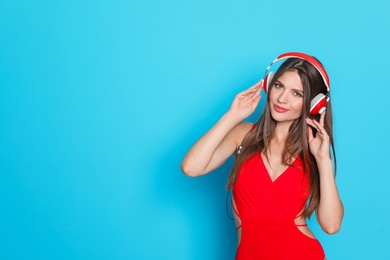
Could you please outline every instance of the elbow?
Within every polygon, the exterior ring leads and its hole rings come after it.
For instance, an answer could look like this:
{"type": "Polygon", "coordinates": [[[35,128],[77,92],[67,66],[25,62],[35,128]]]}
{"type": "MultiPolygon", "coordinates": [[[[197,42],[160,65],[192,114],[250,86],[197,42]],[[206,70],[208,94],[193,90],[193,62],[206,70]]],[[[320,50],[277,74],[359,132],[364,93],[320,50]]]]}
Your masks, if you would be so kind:
{"type": "Polygon", "coordinates": [[[334,213],[329,215],[321,215],[317,210],[317,220],[321,227],[324,232],[330,235],[335,234],[340,231],[342,223],[344,212],[344,210],[342,204],[341,205],[340,210],[334,210],[334,213]]]}
{"type": "Polygon", "coordinates": [[[183,162],[182,162],[180,166],[181,170],[186,176],[191,177],[197,177],[201,175],[201,174],[192,168],[187,164],[183,162]]]}
{"type": "Polygon", "coordinates": [[[341,223],[336,223],[338,224],[334,224],[326,226],[322,226],[323,231],[328,234],[330,235],[335,234],[341,229],[341,223]]]}

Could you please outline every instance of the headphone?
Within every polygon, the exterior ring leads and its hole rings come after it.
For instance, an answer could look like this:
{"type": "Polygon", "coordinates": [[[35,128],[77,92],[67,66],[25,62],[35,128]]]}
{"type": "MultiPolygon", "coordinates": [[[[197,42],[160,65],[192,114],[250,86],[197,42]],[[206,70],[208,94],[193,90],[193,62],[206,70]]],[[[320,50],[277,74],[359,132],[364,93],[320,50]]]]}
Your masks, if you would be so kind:
{"type": "Polygon", "coordinates": [[[280,55],[267,67],[264,78],[263,84],[263,88],[266,94],[270,86],[269,86],[275,73],[270,71],[272,65],[281,60],[289,58],[298,58],[307,61],[315,67],[322,77],[324,82],[327,89],[327,94],[320,93],[315,96],[311,101],[310,106],[310,114],[315,115],[323,113],[326,109],[326,105],[329,101],[330,81],[327,73],[321,63],[311,56],[303,53],[297,52],[289,52],[280,55]]]}

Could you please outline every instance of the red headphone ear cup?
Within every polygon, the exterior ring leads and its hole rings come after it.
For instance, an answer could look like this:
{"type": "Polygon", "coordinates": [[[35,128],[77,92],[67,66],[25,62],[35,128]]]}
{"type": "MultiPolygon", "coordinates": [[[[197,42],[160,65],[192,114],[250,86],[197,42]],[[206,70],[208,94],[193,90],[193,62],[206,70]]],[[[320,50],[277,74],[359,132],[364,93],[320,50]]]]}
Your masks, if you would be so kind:
{"type": "Polygon", "coordinates": [[[268,93],[269,88],[269,84],[270,85],[274,75],[274,72],[270,72],[264,79],[263,84],[263,88],[266,93],[268,93]]]}
{"type": "Polygon", "coordinates": [[[326,105],[328,101],[328,100],[327,96],[322,93],[320,93],[314,97],[311,102],[310,107],[310,113],[311,115],[315,115],[320,114],[326,110],[326,105]]]}

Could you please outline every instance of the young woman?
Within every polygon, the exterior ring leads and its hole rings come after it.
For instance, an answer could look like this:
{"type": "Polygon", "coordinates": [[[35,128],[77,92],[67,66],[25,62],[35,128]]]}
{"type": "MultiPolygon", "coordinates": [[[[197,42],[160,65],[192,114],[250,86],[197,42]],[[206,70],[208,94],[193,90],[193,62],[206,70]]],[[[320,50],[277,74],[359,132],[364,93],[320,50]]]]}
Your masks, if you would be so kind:
{"type": "Polygon", "coordinates": [[[230,155],[235,154],[235,161],[229,177],[227,187],[233,191],[232,205],[238,233],[239,242],[236,259],[300,259],[321,260],[325,259],[325,253],[321,245],[307,226],[306,221],[315,210],[318,222],[323,230],[329,234],[337,233],[340,228],[344,210],[336,186],[332,163],[336,161],[334,149],[332,126],[332,114],[329,96],[330,85],[328,75],[319,61],[313,57],[302,53],[287,53],[279,56],[267,69],[265,78],[250,88],[237,95],[227,113],[202,137],[194,145],[188,152],[181,165],[182,170],[187,176],[195,177],[209,173],[225,162],[230,155]],[[256,124],[242,121],[254,112],[261,98],[260,94],[263,88],[268,93],[265,110],[256,124]],[[275,74],[268,72],[274,63],[286,59],[275,74]]]}

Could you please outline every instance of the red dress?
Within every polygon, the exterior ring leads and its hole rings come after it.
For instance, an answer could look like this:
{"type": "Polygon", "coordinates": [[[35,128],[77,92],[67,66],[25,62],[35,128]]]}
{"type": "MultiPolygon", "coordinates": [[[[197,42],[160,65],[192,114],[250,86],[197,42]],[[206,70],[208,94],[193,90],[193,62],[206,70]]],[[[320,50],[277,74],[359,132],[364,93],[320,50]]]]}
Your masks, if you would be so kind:
{"type": "Polygon", "coordinates": [[[313,260],[323,260],[325,257],[324,251],[318,240],[309,237],[301,232],[297,227],[294,221],[303,209],[308,198],[309,194],[309,183],[307,177],[302,168],[302,162],[298,157],[277,179],[273,181],[268,173],[263,161],[261,154],[259,153],[243,163],[239,171],[239,176],[233,188],[233,196],[236,208],[233,207],[241,221],[241,226],[242,230],[240,243],[237,250],[236,259],[241,260],[257,259],[266,260],[289,260],[295,259],[304,260],[308,259],[313,260]]]}

